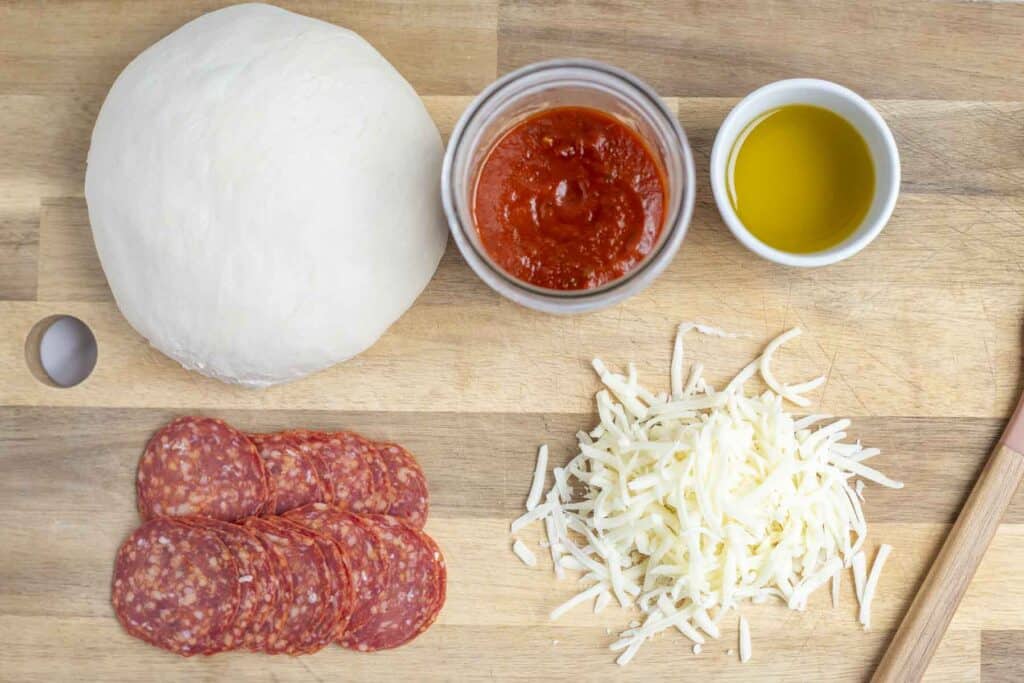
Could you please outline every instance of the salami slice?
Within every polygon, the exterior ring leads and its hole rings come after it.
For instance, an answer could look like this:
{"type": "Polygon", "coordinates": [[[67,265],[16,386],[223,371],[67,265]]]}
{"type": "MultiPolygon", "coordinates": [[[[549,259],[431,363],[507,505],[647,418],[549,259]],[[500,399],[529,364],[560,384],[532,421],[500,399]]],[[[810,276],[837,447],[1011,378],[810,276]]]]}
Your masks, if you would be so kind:
{"type": "Polygon", "coordinates": [[[213,531],[166,518],[158,518],[142,524],[121,546],[115,562],[112,591],[112,603],[118,619],[129,633],[152,644],[175,653],[187,656],[202,652],[230,629],[239,606],[240,594],[237,565],[228,548],[213,531]]]}
{"type": "Polygon", "coordinates": [[[265,609],[265,617],[243,637],[243,646],[251,651],[269,652],[289,618],[293,599],[293,583],[290,568],[284,556],[276,550],[272,542],[264,538],[258,527],[259,518],[251,518],[242,521],[241,525],[255,537],[265,549],[270,571],[266,582],[268,593],[264,595],[265,609]]]}
{"type": "Polygon", "coordinates": [[[291,430],[284,432],[292,443],[296,446],[315,470],[322,484],[323,490],[323,502],[333,503],[333,488],[330,484],[329,478],[331,473],[322,455],[322,444],[325,439],[325,433],[308,430],[291,430]]]}
{"type": "Polygon", "coordinates": [[[290,528],[311,538],[315,541],[323,554],[328,568],[328,595],[327,599],[330,609],[325,610],[325,619],[320,626],[326,645],[342,635],[347,628],[351,616],[354,603],[353,582],[347,556],[335,542],[323,534],[307,526],[287,518],[278,518],[273,520],[286,525],[290,528]]]}
{"type": "Polygon", "coordinates": [[[151,438],[139,463],[137,474],[138,507],[143,520],[159,516],[181,516],[200,515],[231,521],[258,513],[264,505],[269,493],[266,469],[255,448],[245,435],[219,420],[200,417],[184,417],[175,420],[161,429],[151,438]]]}
{"type": "Polygon", "coordinates": [[[375,453],[371,443],[350,432],[325,433],[309,432],[303,446],[304,451],[311,453],[323,463],[324,468],[322,476],[328,491],[327,501],[355,512],[382,512],[387,509],[389,493],[388,483],[383,489],[377,480],[384,471],[374,464],[375,453]]]}
{"type": "Polygon", "coordinates": [[[379,600],[385,591],[388,574],[388,563],[381,537],[371,525],[360,523],[358,517],[352,513],[327,504],[315,504],[291,511],[285,515],[286,519],[307,527],[330,539],[340,547],[348,562],[354,591],[354,602],[350,619],[347,625],[349,630],[357,629],[367,623],[380,608],[379,600]]]}
{"type": "Polygon", "coordinates": [[[386,443],[377,443],[376,447],[380,460],[386,466],[393,489],[392,499],[385,513],[391,516],[404,518],[416,528],[422,529],[426,524],[429,508],[429,496],[426,478],[417,461],[409,451],[399,445],[386,443]]]}
{"type": "Polygon", "coordinates": [[[390,507],[396,495],[387,465],[377,451],[376,447],[372,442],[365,440],[370,454],[369,459],[373,484],[373,494],[363,502],[363,512],[368,513],[387,514],[390,507]]]}
{"type": "Polygon", "coordinates": [[[218,639],[211,639],[204,650],[205,654],[233,649],[244,645],[247,637],[258,629],[270,616],[274,609],[274,601],[277,595],[275,569],[270,552],[256,536],[242,526],[206,517],[179,518],[184,523],[213,531],[228,548],[237,564],[240,594],[239,605],[231,628],[223,632],[218,639]]]}
{"type": "Polygon", "coordinates": [[[447,566],[443,553],[435,540],[422,530],[416,531],[421,539],[428,548],[435,560],[436,569],[435,586],[436,587],[434,604],[422,628],[425,630],[432,625],[441,612],[446,601],[447,591],[447,566]]]}
{"type": "Polygon", "coordinates": [[[345,647],[360,651],[372,651],[397,647],[411,641],[432,624],[443,605],[445,576],[444,561],[435,545],[425,542],[424,534],[399,519],[381,515],[366,515],[358,518],[360,522],[374,529],[382,539],[387,555],[389,567],[385,591],[379,598],[379,609],[368,621],[358,628],[350,629],[339,642],[345,647]]]}
{"type": "Polygon", "coordinates": [[[337,640],[346,632],[351,616],[355,601],[354,594],[354,586],[349,566],[346,557],[337,544],[322,536],[318,536],[317,541],[331,572],[331,592],[329,602],[336,612],[328,615],[325,621],[325,633],[329,643],[337,640]]]}
{"type": "Polygon", "coordinates": [[[300,445],[305,439],[304,433],[283,432],[274,434],[252,434],[248,437],[253,441],[266,467],[269,479],[271,492],[263,512],[267,514],[279,514],[301,506],[326,500],[326,487],[317,469],[317,464],[309,453],[304,453],[300,445]]]}
{"type": "Polygon", "coordinates": [[[290,599],[283,602],[286,613],[285,621],[274,635],[266,640],[263,651],[271,653],[301,654],[315,652],[329,643],[333,630],[326,626],[329,622],[327,611],[331,609],[328,599],[331,585],[329,574],[330,570],[319,546],[311,536],[300,532],[300,528],[279,518],[248,518],[243,525],[257,533],[285,563],[292,582],[290,599]]]}

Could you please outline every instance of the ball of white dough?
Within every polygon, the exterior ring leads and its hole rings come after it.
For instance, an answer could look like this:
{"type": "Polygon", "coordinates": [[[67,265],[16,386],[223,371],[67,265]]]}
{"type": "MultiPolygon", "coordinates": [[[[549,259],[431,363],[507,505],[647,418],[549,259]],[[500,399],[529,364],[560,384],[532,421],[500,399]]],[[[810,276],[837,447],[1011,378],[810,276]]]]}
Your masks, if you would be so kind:
{"type": "Polygon", "coordinates": [[[258,387],[293,380],[363,352],[414,302],[436,269],[448,238],[438,191],[443,151],[439,133],[414,90],[373,47],[352,31],[267,5],[247,4],[216,11],[192,21],[143,52],[120,74],[102,107],[91,139],[85,189],[94,240],[109,284],[124,316],[151,344],[187,368],[229,382],[258,387]]]}

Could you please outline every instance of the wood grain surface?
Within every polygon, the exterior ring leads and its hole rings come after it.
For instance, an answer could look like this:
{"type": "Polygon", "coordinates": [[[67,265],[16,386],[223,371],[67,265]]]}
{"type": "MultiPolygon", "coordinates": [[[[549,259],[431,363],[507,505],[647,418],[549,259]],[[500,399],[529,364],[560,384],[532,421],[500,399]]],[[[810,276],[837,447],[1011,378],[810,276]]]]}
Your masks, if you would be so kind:
{"type": "MultiPolygon", "coordinates": [[[[0,1],[0,538],[0,680],[400,680],[565,679],[865,680],[877,663],[1020,393],[1024,320],[1024,6],[1017,2],[872,1],[577,2],[441,0],[409,2],[288,2],[285,6],[356,29],[414,84],[445,135],[473,95],[501,73],[534,60],[559,56],[592,56],[631,70],[657,88],[678,115],[694,146],[699,178],[695,216],[679,257],[650,289],[613,310],[558,319],[519,308],[496,296],[474,276],[451,245],[433,282],[414,307],[364,356],[293,384],[264,391],[238,390],[186,372],[145,344],[119,316],[94,255],[81,186],[90,131],[107,88],[135,54],[182,23],[223,3],[192,0],[0,1]],[[571,457],[572,433],[593,423],[591,356],[616,364],[634,360],[644,381],[664,387],[674,325],[688,318],[752,334],[741,341],[693,341],[692,351],[717,379],[731,376],[767,337],[798,323],[806,333],[779,357],[780,376],[828,375],[812,409],[854,418],[854,436],[885,450],[878,467],[907,483],[902,491],[866,489],[870,556],[882,541],[895,546],[881,581],[870,632],[858,628],[851,581],[845,580],[838,610],[820,593],[805,614],[765,605],[746,611],[755,638],[752,662],[737,663],[735,623],[726,620],[724,637],[695,657],[683,639],[666,635],[645,647],[631,666],[620,670],[605,647],[634,616],[612,609],[596,616],[582,607],[552,625],[545,615],[575,588],[552,577],[548,563],[529,570],[511,554],[507,523],[522,509],[538,442],[549,442],[555,463],[571,457]],[[358,655],[334,648],[301,659],[234,653],[184,661],[124,635],[109,608],[109,578],[116,547],[136,523],[132,483],[136,460],[149,434],[170,418],[190,411],[221,416],[246,429],[345,427],[406,444],[420,457],[430,481],[434,507],[429,525],[450,561],[449,601],[436,626],[410,646],[388,653],[358,655]],[[716,128],[737,98],[772,79],[815,75],[844,83],[872,99],[895,133],[903,163],[903,190],[890,226],[865,252],[840,265],[808,271],[781,268],[752,256],[731,237],[715,212],[706,171],[716,128]],[[72,390],[45,386],[27,368],[24,343],[35,322],[60,312],[77,315],[97,333],[100,361],[92,377],[72,390]]],[[[934,681],[1016,681],[1024,653],[1024,497],[1018,493],[927,674],[934,681]]]]}
{"type": "MultiPolygon", "coordinates": [[[[979,476],[961,511],[905,614],[895,635],[871,679],[872,683],[902,683],[922,679],[973,579],[994,539],[1024,477],[1024,455],[1009,446],[1005,435],[996,447],[979,476]]],[[[1005,433],[1012,434],[1019,423],[1015,415],[1005,433]]]]}

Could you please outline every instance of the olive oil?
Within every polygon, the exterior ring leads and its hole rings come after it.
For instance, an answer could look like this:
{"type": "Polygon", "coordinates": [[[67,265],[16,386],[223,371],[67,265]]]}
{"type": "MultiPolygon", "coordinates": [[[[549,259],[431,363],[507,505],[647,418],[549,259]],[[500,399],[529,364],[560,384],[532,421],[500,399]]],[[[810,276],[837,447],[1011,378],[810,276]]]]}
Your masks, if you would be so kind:
{"type": "Polygon", "coordinates": [[[730,201],[740,220],[750,232],[768,246],[790,253],[811,253],[824,250],[841,243],[859,227],[872,203],[875,185],[875,170],[867,143],[852,124],[832,111],[811,105],[787,105],[768,112],[751,122],[739,136],[730,153],[727,182],[730,201]]]}

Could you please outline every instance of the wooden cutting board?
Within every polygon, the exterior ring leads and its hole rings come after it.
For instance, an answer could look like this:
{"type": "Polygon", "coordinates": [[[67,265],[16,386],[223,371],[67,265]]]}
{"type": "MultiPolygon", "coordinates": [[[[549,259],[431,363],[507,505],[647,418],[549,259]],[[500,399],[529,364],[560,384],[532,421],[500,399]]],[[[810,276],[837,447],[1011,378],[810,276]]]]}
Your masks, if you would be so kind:
{"type": "MultiPolygon", "coordinates": [[[[218,3],[193,0],[0,2],[0,679],[21,681],[86,680],[368,680],[583,679],[864,680],[877,662],[1020,391],[1024,296],[1024,4],[911,0],[780,2],[575,2],[559,8],[540,1],[294,2],[292,8],[356,29],[381,50],[418,89],[445,135],[470,98],[499,74],[534,60],[567,55],[598,58],[631,70],[667,97],[694,144],[699,178],[696,214],[680,254],[652,288],[610,311],[564,319],[537,314],[505,302],[479,282],[451,246],[434,280],[415,306],[371,350],[355,360],[294,384],[262,391],[238,390],[186,372],[145,344],[120,317],[98,266],[89,231],[81,184],[90,131],[103,97],[119,70],[142,48],[218,3]],[[606,647],[634,616],[611,608],[596,617],[584,606],[552,625],[545,615],[575,589],[554,579],[547,564],[529,570],[511,554],[507,523],[521,511],[538,442],[549,442],[556,462],[570,458],[573,432],[593,424],[591,356],[616,364],[634,360],[645,382],[664,387],[674,324],[692,318],[753,335],[741,341],[694,341],[692,348],[716,379],[729,377],[772,335],[797,324],[807,332],[778,359],[782,377],[829,376],[812,409],[854,418],[854,436],[885,450],[877,465],[907,485],[902,492],[867,488],[870,556],[881,541],[895,546],[880,585],[870,632],[858,628],[849,576],[837,610],[820,593],[805,614],[767,605],[746,611],[754,633],[754,658],[744,666],[736,658],[736,622],[726,618],[723,638],[695,657],[684,639],[669,634],[644,647],[631,667],[620,671],[606,647]],[[154,649],[122,633],[109,606],[109,579],[116,547],[137,522],[132,485],[135,464],[149,433],[173,416],[191,411],[220,416],[245,429],[348,428],[405,444],[420,457],[430,481],[433,507],[428,529],[442,544],[450,566],[449,602],[435,627],[408,648],[361,656],[335,648],[302,658],[231,654],[185,660],[154,649]],[[766,82],[796,75],[834,79],[873,99],[897,137],[903,160],[903,192],[889,228],[866,252],[843,264],[812,271],[786,269],[755,258],[732,238],[716,215],[707,178],[707,159],[716,127],[737,98],[766,82]],[[26,367],[25,338],[39,320],[63,312],[81,317],[98,336],[99,364],[87,382],[71,390],[44,386],[26,367]]],[[[929,678],[937,681],[1017,680],[1024,647],[1024,498],[1018,496],[931,667],[929,678]]]]}

